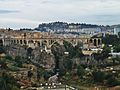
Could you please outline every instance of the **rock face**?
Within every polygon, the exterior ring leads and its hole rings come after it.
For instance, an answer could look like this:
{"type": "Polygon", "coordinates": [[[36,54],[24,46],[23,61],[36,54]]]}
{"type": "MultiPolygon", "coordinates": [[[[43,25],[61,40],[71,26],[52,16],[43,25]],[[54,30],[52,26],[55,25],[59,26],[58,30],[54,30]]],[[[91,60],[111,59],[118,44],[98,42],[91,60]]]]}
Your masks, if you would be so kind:
{"type": "Polygon", "coordinates": [[[53,69],[55,65],[55,59],[53,54],[49,54],[45,51],[43,50],[42,52],[41,49],[35,48],[37,49],[34,49],[32,53],[33,53],[33,57],[34,61],[35,61],[45,68],[48,69],[53,69]]]}
{"type": "Polygon", "coordinates": [[[58,81],[58,74],[55,75],[50,77],[49,79],[49,83],[57,83],[58,81]]]}
{"type": "Polygon", "coordinates": [[[66,68],[64,66],[65,55],[64,52],[66,51],[65,47],[62,45],[56,44],[52,46],[52,53],[54,54],[55,58],[56,68],[62,69],[66,68]]]}
{"type": "Polygon", "coordinates": [[[14,45],[14,47],[12,44],[11,46],[7,46],[6,49],[7,49],[7,53],[13,57],[20,56],[23,58],[26,58],[27,56],[26,52],[27,54],[27,52],[25,48],[18,45],[14,45]]]}
{"type": "Polygon", "coordinates": [[[40,49],[42,48],[37,48],[33,49],[31,54],[28,56],[27,51],[28,50],[23,47],[19,46],[15,45],[17,46],[11,46],[7,47],[7,51],[8,55],[11,55],[13,57],[20,56],[24,59],[28,59],[26,58],[31,57],[31,61],[34,63],[36,63],[41,66],[47,69],[53,69],[55,65],[55,61],[54,56],[53,54],[48,54],[46,51],[42,50],[40,49]]]}

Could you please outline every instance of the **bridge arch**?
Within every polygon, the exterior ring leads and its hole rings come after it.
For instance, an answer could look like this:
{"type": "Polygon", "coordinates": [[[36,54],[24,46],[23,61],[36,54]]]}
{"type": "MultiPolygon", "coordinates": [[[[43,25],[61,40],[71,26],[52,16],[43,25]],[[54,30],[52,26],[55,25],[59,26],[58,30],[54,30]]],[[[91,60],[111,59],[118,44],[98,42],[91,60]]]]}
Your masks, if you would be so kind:
{"type": "Polygon", "coordinates": [[[54,44],[58,44],[56,43],[60,44],[59,41],[56,40],[52,41],[53,42],[49,45],[48,46],[50,49],[54,44]]]}
{"type": "Polygon", "coordinates": [[[29,40],[28,43],[31,44],[29,43],[34,43],[34,41],[33,40],[29,40]]]}
{"type": "Polygon", "coordinates": [[[19,44],[19,40],[17,40],[17,44],[19,44]]]}
{"type": "Polygon", "coordinates": [[[88,41],[91,43],[93,43],[93,40],[91,39],[88,41]]]}
{"type": "Polygon", "coordinates": [[[35,41],[35,45],[38,47],[40,47],[40,41],[35,41]]]}
{"type": "Polygon", "coordinates": [[[101,43],[101,39],[98,39],[98,45],[102,44],[101,43]]]}
{"type": "Polygon", "coordinates": [[[20,40],[20,44],[23,44],[22,40],[20,40]]]}
{"type": "Polygon", "coordinates": [[[3,41],[4,40],[0,39],[0,46],[3,46],[3,41]]]}
{"type": "Polygon", "coordinates": [[[27,44],[27,40],[25,40],[22,42],[26,45],[27,44]]]}
{"type": "Polygon", "coordinates": [[[94,39],[94,46],[97,46],[97,39],[94,39]]]}

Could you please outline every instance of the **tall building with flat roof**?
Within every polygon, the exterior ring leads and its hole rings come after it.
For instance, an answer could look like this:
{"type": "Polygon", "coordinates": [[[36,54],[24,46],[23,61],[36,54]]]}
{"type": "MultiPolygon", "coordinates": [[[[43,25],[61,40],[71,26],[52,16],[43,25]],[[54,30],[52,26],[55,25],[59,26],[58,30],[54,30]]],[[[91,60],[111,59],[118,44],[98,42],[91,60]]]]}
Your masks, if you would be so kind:
{"type": "Polygon", "coordinates": [[[120,27],[115,27],[114,30],[114,34],[117,35],[118,35],[118,34],[120,31],[120,27]]]}

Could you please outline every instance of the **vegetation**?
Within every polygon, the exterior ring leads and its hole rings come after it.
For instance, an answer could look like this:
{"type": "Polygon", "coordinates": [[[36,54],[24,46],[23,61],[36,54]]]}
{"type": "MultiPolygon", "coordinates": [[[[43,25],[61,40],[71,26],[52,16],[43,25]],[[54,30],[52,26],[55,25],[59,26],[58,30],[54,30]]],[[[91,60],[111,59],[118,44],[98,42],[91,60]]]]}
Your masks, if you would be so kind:
{"type": "Polygon", "coordinates": [[[104,83],[105,77],[105,73],[100,71],[93,71],[92,76],[93,74],[93,80],[98,83],[104,83]]]}
{"type": "Polygon", "coordinates": [[[80,65],[77,67],[77,75],[81,78],[83,78],[84,74],[85,76],[85,71],[83,67],[80,65]]]}
{"type": "MultiPolygon", "coordinates": [[[[41,66],[43,65],[39,66],[31,62],[28,63],[38,68],[34,70],[31,69],[31,67],[28,69],[27,80],[28,78],[30,83],[33,79],[35,82],[33,83],[42,82],[47,82],[50,76],[52,76],[56,74],[57,73],[59,73],[59,80],[62,82],[66,83],[67,80],[68,84],[85,85],[92,85],[113,86],[120,85],[120,80],[119,76],[120,74],[119,69],[117,70],[111,69],[112,66],[115,66],[120,64],[120,58],[118,57],[111,58],[109,61],[109,57],[111,57],[109,53],[111,52],[111,47],[113,47],[115,53],[120,51],[120,48],[119,37],[115,36],[116,35],[110,36],[112,35],[108,35],[105,37],[103,37],[103,41],[105,45],[104,45],[103,49],[104,50],[97,53],[94,53],[91,55],[93,58],[87,62],[85,60],[86,57],[83,55],[82,50],[83,45],[80,42],[78,45],[74,46],[69,42],[64,40],[63,45],[61,45],[58,43],[57,42],[52,45],[52,51],[51,55],[53,55],[55,59],[55,68],[52,68],[52,70],[47,70],[41,66]],[[38,81],[36,81],[35,76],[36,75],[38,76],[36,76],[38,81]],[[107,71],[107,67],[110,67],[109,71],[108,69],[107,71]],[[112,64],[110,60],[114,61],[112,62],[112,64]],[[36,73],[36,74],[33,73],[37,72],[36,73]]],[[[10,56],[7,52],[5,48],[1,47],[0,48],[0,53],[4,53],[7,55],[6,56],[1,58],[0,61],[0,69],[7,72],[8,73],[3,72],[2,71],[2,75],[0,77],[0,84],[1,90],[10,90],[18,90],[19,86],[20,85],[16,84],[17,80],[9,74],[11,72],[17,72],[21,69],[26,68],[22,66],[24,65],[22,64],[28,64],[26,61],[30,59],[31,60],[33,59],[32,54],[33,56],[34,50],[31,48],[26,48],[26,57],[24,58],[21,56],[10,56]]],[[[47,54],[44,50],[44,52],[38,52],[43,55],[39,57],[45,59],[43,56],[47,54]]],[[[46,65],[47,64],[43,61],[44,64],[46,65]]],[[[40,62],[36,64],[41,64],[41,62],[40,62]]],[[[24,80],[23,77],[22,80],[24,80]]]]}
{"type": "Polygon", "coordinates": [[[0,76],[0,89],[3,90],[19,90],[19,86],[14,78],[6,73],[7,72],[2,72],[2,76],[0,76]]]}
{"type": "Polygon", "coordinates": [[[118,35],[105,35],[107,36],[103,37],[103,40],[102,40],[105,45],[115,45],[120,42],[120,39],[116,36],[118,35]]]}
{"type": "Polygon", "coordinates": [[[5,53],[5,51],[4,47],[1,47],[0,45],[0,54],[5,53]]]}

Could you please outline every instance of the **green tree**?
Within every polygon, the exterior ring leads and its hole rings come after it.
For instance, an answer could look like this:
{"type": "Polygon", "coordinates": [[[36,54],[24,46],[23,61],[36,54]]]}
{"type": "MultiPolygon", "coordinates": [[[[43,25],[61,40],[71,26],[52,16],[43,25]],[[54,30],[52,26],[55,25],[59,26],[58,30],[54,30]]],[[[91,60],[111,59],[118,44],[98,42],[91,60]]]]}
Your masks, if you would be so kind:
{"type": "Polygon", "coordinates": [[[7,72],[2,72],[2,76],[0,78],[0,90],[19,90],[19,86],[14,78],[6,73],[7,72]]]}
{"type": "Polygon", "coordinates": [[[44,75],[43,76],[46,81],[49,79],[50,75],[48,71],[44,71],[44,75]]]}
{"type": "Polygon", "coordinates": [[[120,82],[112,76],[108,78],[107,81],[107,85],[111,86],[115,86],[120,85],[120,82]]]}
{"type": "Polygon", "coordinates": [[[111,51],[110,47],[104,47],[102,53],[101,51],[102,57],[101,55],[102,60],[103,60],[109,57],[110,55],[109,54],[111,51]]]}
{"type": "Polygon", "coordinates": [[[93,53],[94,59],[98,61],[102,61],[102,62],[111,55],[109,53],[111,52],[110,48],[105,46],[103,49],[104,50],[100,53],[93,53]]]}
{"type": "Polygon", "coordinates": [[[28,74],[29,81],[31,81],[31,79],[33,75],[32,71],[30,70],[29,69],[28,74]]]}
{"type": "Polygon", "coordinates": [[[15,60],[11,57],[13,56],[8,55],[4,57],[6,58],[5,59],[12,61],[15,60]]]}
{"type": "Polygon", "coordinates": [[[104,44],[109,45],[117,45],[115,44],[119,43],[120,40],[119,39],[117,36],[118,35],[106,35],[106,37],[103,37],[102,40],[104,44]]]}
{"type": "Polygon", "coordinates": [[[6,70],[8,67],[6,62],[4,61],[0,61],[0,68],[6,70]]]}
{"type": "Polygon", "coordinates": [[[79,57],[80,58],[84,56],[82,52],[81,45],[79,43],[78,45],[74,47],[75,57],[79,57]]]}
{"type": "Polygon", "coordinates": [[[67,59],[67,61],[66,59],[64,63],[65,69],[70,70],[72,70],[73,61],[71,59],[67,59]]]}
{"type": "Polygon", "coordinates": [[[30,46],[27,50],[27,55],[30,56],[31,56],[33,50],[30,46]]]}
{"type": "Polygon", "coordinates": [[[120,31],[118,34],[118,35],[120,39],[120,31]]]}
{"type": "Polygon", "coordinates": [[[93,80],[98,83],[103,83],[103,82],[105,79],[105,73],[100,71],[95,71],[91,74],[93,75],[93,80]]]}
{"type": "Polygon", "coordinates": [[[77,74],[80,78],[84,78],[83,77],[85,73],[85,70],[84,69],[80,64],[77,68],[77,74]]]}
{"type": "Polygon", "coordinates": [[[1,54],[6,52],[4,48],[0,46],[0,54],[1,54]]]}
{"type": "Polygon", "coordinates": [[[22,65],[24,62],[21,58],[21,56],[16,56],[15,59],[16,64],[18,67],[22,67],[22,65]]]}
{"type": "Polygon", "coordinates": [[[116,61],[118,61],[120,65],[120,58],[119,56],[118,56],[116,56],[116,61]]]}
{"type": "Polygon", "coordinates": [[[70,42],[66,41],[63,42],[65,48],[68,53],[69,51],[69,57],[71,58],[78,57],[79,58],[83,56],[82,49],[81,49],[83,45],[81,44],[83,43],[77,43],[79,44],[74,47],[73,46],[70,42]]]}
{"type": "Polygon", "coordinates": [[[120,45],[119,44],[115,46],[114,49],[115,52],[120,52],[120,45]]]}
{"type": "Polygon", "coordinates": [[[99,61],[101,58],[101,53],[93,53],[94,59],[99,61]]]}
{"type": "Polygon", "coordinates": [[[74,57],[76,53],[73,46],[70,42],[64,40],[63,43],[65,48],[68,53],[69,51],[69,57],[72,58],[74,57]]]}

